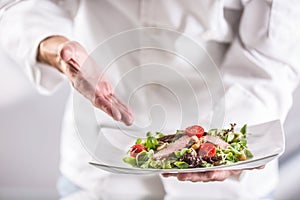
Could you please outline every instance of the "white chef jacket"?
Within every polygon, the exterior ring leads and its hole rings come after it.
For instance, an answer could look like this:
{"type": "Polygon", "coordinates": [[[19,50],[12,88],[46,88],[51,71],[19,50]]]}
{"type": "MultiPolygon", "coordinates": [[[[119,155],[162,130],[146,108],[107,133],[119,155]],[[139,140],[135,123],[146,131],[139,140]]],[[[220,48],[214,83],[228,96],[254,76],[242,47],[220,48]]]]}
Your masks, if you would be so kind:
{"type": "MultiPolygon", "coordinates": [[[[194,0],[178,1],[174,0],[154,1],[133,0],[129,1],[109,0],[90,1],[80,0],[50,1],[28,0],[1,1],[0,24],[0,45],[20,64],[41,93],[50,93],[65,79],[57,70],[36,61],[37,48],[40,41],[51,35],[62,35],[80,42],[89,52],[93,52],[97,45],[114,35],[134,28],[149,27],[165,28],[183,33],[197,42],[201,43],[209,53],[220,70],[225,91],[225,114],[224,125],[230,122],[254,124],[280,118],[283,122],[292,103],[292,94],[299,81],[300,63],[297,56],[300,52],[299,13],[300,4],[296,0],[289,4],[278,0],[251,0],[247,1],[231,0],[221,0],[199,1],[194,0]]],[[[220,182],[201,183],[181,182],[171,178],[165,179],[158,176],[142,176],[120,175],[111,174],[97,169],[89,165],[90,156],[81,145],[74,127],[72,101],[70,97],[66,110],[62,134],[61,149],[61,160],[60,169],[63,175],[84,190],[68,198],[90,199],[108,199],[121,198],[123,194],[132,199],[139,195],[160,195],[166,193],[166,198],[173,199],[184,197],[210,199],[258,199],[267,196],[274,188],[278,180],[276,161],[268,164],[264,170],[256,170],[244,172],[242,177],[236,180],[230,179],[220,182]]],[[[136,122],[143,117],[143,106],[147,108],[151,107],[151,103],[144,94],[136,97],[142,106],[135,111],[132,107],[136,122]]],[[[197,82],[190,80],[201,100],[200,108],[204,113],[209,112],[211,107],[206,98],[208,94],[202,94],[200,86],[197,91],[196,85],[202,85],[197,82]]],[[[171,64],[154,53],[140,59],[141,64],[154,61],[160,63],[171,64]]],[[[118,73],[106,75],[114,86],[120,77],[118,73]]],[[[99,112],[99,117],[106,123],[112,123],[112,119],[99,112]]],[[[151,88],[147,91],[152,95],[157,92],[157,88],[151,88]]],[[[187,70],[180,70],[178,65],[176,69],[184,74],[187,70]]],[[[203,117],[200,122],[207,123],[207,118],[203,117]]],[[[166,103],[161,98],[158,103],[166,103]]],[[[173,102],[168,102],[171,109],[173,102]]],[[[194,78],[186,75],[189,80],[194,78]]],[[[176,84],[180,87],[180,80],[176,84]]],[[[126,94],[126,86],[123,91],[126,94]]],[[[122,91],[118,95],[122,96],[122,91]]],[[[135,83],[133,79],[131,84],[135,83]]]]}

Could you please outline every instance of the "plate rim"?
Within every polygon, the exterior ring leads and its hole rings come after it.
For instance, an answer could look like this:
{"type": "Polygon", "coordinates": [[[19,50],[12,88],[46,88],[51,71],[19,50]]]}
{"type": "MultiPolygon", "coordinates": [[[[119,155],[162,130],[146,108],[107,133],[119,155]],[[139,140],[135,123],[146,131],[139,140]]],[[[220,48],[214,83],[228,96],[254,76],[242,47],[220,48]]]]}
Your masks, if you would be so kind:
{"type": "MultiPolygon", "coordinates": [[[[263,160],[272,159],[272,160],[279,156],[279,153],[275,153],[277,154],[274,154],[263,157],[256,159],[251,159],[244,161],[240,161],[236,163],[228,165],[223,165],[211,167],[205,167],[181,169],[160,169],[146,168],[148,169],[133,167],[124,167],[109,165],[101,163],[97,163],[92,161],[89,162],[89,164],[95,167],[100,168],[102,167],[115,169],[118,170],[127,170],[127,172],[134,172],[130,174],[138,174],[141,172],[162,173],[175,173],[196,172],[203,172],[219,170],[233,170],[230,168],[246,165],[250,163],[253,163],[258,162],[263,160]]],[[[234,170],[245,169],[247,169],[247,167],[243,167],[239,168],[234,168],[234,170]]]]}

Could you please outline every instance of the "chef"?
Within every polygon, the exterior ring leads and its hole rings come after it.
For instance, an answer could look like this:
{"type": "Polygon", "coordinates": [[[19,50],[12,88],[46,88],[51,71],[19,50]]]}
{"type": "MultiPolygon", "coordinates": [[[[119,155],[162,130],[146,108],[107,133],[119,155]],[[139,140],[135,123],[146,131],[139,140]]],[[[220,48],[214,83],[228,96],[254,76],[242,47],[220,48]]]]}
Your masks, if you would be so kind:
{"type": "MultiPolygon", "coordinates": [[[[0,45],[10,56],[17,61],[42,94],[51,94],[63,81],[69,81],[73,88],[73,92],[78,92],[95,106],[100,129],[108,133],[118,131],[127,127],[145,127],[154,131],[179,129],[194,124],[202,124],[207,127],[214,125],[227,125],[231,122],[250,125],[280,119],[283,123],[292,104],[292,94],[299,81],[300,62],[297,57],[300,53],[299,12],[300,6],[299,2],[287,3],[275,0],[222,0],[198,1],[194,0],[180,1],[173,0],[155,1],[134,0],[130,1],[116,0],[112,1],[58,0],[47,1],[31,0],[9,0],[0,2],[0,45]],[[118,52],[119,48],[127,48],[136,43],[142,48],[122,56],[118,52]],[[145,48],[148,41],[158,43],[170,52],[157,49],[145,48]],[[101,65],[101,58],[115,58],[120,57],[107,66],[101,65]],[[179,55],[187,55],[192,64],[185,61],[179,55]],[[193,44],[202,47],[193,49],[193,44]],[[174,50],[175,56],[169,53],[174,50]]],[[[266,165],[264,169],[258,169],[239,171],[216,171],[203,173],[173,174],[139,176],[114,174],[99,170],[88,164],[92,157],[81,144],[74,119],[73,95],[70,95],[65,114],[61,142],[61,161],[60,166],[61,176],[58,186],[62,199],[137,199],[144,197],[155,199],[181,199],[185,197],[193,199],[259,199],[272,198],[272,192],[278,180],[278,168],[276,160],[266,165]]]]}

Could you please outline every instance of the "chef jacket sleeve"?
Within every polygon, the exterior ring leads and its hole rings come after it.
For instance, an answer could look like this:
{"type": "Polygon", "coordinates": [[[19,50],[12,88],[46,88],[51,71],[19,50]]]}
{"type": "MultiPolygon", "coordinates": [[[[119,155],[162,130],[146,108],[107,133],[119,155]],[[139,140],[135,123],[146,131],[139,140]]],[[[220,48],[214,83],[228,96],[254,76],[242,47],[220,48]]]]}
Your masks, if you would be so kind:
{"type": "Polygon", "coordinates": [[[275,0],[271,1],[267,0],[251,0],[249,1],[244,1],[244,9],[240,21],[239,30],[226,55],[224,61],[221,66],[221,70],[225,91],[225,124],[232,122],[236,122],[241,125],[245,123],[252,124],[278,119],[280,119],[283,123],[292,104],[292,95],[298,84],[300,72],[300,28],[300,2],[295,0],[288,3],[284,1],[275,0]]]}
{"type": "MultiPolygon", "coordinates": [[[[50,36],[57,35],[61,35],[70,38],[72,37],[72,19],[74,15],[74,12],[63,7],[63,1],[18,0],[0,1],[0,45],[22,68],[29,77],[30,79],[41,93],[48,94],[52,92],[65,78],[54,68],[42,63],[37,62],[37,51],[39,43],[44,39],[50,36]]],[[[74,5],[78,1],[73,1],[74,5]]]]}

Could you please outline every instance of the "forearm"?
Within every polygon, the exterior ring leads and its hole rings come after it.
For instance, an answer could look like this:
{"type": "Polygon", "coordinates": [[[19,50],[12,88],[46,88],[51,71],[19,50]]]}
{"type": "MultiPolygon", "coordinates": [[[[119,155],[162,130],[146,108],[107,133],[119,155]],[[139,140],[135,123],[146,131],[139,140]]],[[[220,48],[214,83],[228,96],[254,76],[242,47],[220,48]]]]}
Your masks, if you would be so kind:
{"type": "Polygon", "coordinates": [[[1,12],[0,21],[0,45],[6,52],[18,65],[25,73],[39,91],[44,94],[49,94],[57,88],[60,83],[64,80],[64,76],[55,69],[44,62],[38,62],[37,56],[40,43],[46,38],[56,35],[62,35],[68,38],[72,38],[72,20],[70,13],[64,9],[65,8],[55,1],[49,1],[27,0],[25,1],[8,1],[8,4],[0,5],[1,12]]]}

